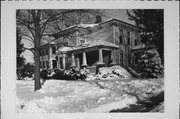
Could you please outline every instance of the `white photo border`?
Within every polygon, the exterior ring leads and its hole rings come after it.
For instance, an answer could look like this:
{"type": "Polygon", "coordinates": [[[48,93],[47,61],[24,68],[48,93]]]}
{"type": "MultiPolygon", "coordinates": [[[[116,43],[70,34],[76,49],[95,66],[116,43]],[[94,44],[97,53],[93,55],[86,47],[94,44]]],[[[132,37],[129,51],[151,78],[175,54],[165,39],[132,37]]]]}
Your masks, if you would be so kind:
{"type": "Polygon", "coordinates": [[[1,118],[4,119],[51,119],[49,118],[57,119],[61,118],[66,119],[101,119],[101,118],[106,119],[179,119],[179,2],[175,1],[112,1],[105,0],[99,1],[90,1],[85,1],[5,1],[1,2],[1,100],[1,118]],[[17,113],[16,110],[16,13],[16,9],[81,9],[86,9],[164,9],[164,41],[165,43],[164,48],[165,74],[165,113],[17,113]]]}

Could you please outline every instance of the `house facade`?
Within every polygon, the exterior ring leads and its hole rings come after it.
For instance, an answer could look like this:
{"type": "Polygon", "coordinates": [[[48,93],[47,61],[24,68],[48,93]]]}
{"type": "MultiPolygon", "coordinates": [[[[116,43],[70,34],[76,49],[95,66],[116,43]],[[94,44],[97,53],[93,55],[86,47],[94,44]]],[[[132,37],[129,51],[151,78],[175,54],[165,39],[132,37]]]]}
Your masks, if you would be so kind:
{"type": "Polygon", "coordinates": [[[40,53],[40,65],[41,69],[47,69],[52,68],[50,69],[57,68],[57,64],[56,53],[56,46],[55,42],[52,42],[41,46],[40,53]]]}
{"type": "MultiPolygon", "coordinates": [[[[112,19],[107,21],[94,24],[82,24],[69,27],[60,32],[52,35],[55,39],[54,44],[49,44],[41,50],[48,54],[41,56],[41,60],[46,62],[46,68],[61,68],[65,69],[69,67],[74,66],[81,68],[86,67],[92,72],[96,72],[97,67],[117,65],[121,65],[123,67],[132,67],[136,66],[139,55],[142,51],[145,46],[141,43],[140,34],[144,29],[138,27],[116,19],[112,19]],[[46,52],[45,49],[49,49],[46,52]]],[[[43,67],[43,62],[42,65],[43,67]]]]}

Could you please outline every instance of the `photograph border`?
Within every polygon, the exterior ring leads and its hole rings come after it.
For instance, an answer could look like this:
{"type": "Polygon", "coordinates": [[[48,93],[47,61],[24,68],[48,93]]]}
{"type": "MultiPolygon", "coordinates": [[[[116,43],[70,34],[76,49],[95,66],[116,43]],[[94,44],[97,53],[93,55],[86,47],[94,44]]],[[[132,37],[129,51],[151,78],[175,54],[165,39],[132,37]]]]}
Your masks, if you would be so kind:
{"type": "Polygon", "coordinates": [[[69,119],[76,119],[83,118],[90,119],[94,118],[113,119],[140,119],[138,118],[147,119],[161,119],[159,118],[168,119],[179,119],[179,2],[175,1],[153,1],[149,2],[145,1],[144,2],[140,1],[17,1],[3,1],[1,5],[1,67],[1,119],[11,119],[18,118],[16,119],[32,118],[37,119],[41,118],[46,119],[52,118],[54,119],[58,118],[69,119]],[[164,54],[165,74],[164,79],[165,89],[165,112],[163,113],[109,113],[17,113],[16,110],[16,39],[16,9],[71,9],[79,9],[139,9],[164,9],[164,54]]]}

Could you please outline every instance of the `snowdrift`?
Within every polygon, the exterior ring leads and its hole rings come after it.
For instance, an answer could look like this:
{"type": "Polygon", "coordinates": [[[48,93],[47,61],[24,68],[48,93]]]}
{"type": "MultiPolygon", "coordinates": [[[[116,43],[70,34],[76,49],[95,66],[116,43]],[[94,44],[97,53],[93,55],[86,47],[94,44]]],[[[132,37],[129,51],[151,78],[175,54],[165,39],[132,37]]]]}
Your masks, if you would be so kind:
{"type": "Polygon", "coordinates": [[[102,80],[107,79],[117,79],[121,78],[126,79],[132,78],[132,75],[126,70],[120,66],[113,66],[111,67],[104,67],[100,68],[98,74],[97,73],[96,78],[101,80],[102,78],[102,80]]]}

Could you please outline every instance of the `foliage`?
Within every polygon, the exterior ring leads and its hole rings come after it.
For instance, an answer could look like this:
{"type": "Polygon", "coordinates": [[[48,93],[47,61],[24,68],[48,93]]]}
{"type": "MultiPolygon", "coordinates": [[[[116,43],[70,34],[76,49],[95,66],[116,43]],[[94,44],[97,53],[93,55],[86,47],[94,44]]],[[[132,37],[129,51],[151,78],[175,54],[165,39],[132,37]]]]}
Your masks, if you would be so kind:
{"type": "Polygon", "coordinates": [[[138,62],[138,71],[141,73],[141,77],[146,78],[158,78],[163,76],[163,73],[164,69],[162,63],[161,65],[161,60],[159,56],[159,54],[155,48],[154,47],[150,47],[148,48],[147,48],[141,56],[138,62]]]}
{"type": "Polygon", "coordinates": [[[19,29],[16,29],[16,42],[17,50],[16,48],[17,52],[17,67],[19,68],[23,66],[25,62],[24,63],[25,58],[24,60],[23,56],[20,55],[24,52],[24,47],[23,49],[24,44],[21,42],[22,38],[22,34],[21,36],[19,29]]]}
{"type": "Polygon", "coordinates": [[[24,74],[21,74],[23,66],[25,65],[25,61],[24,63],[25,60],[23,56],[21,55],[24,51],[24,47],[23,49],[24,44],[21,42],[22,38],[22,34],[21,36],[19,29],[17,27],[16,32],[16,42],[17,50],[16,48],[17,56],[16,58],[17,62],[17,79],[21,80],[23,78],[22,75],[24,74]]]}
{"type": "Polygon", "coordinates": [[[45,79],[43,80],[52,79],[67,80],[83,80],[87,77],[88,73],[89,73],[87,69],[81,69],[80,71],[80,69],[76,67],[72,67],[66,70],[62,69],[54,69],[42,70],[40,74],[41,78],[45,79]]]}
{"type": "Polygon", "coordinates": [[[85,68],[80,70],[80,69],[76,67],[72,67],[67,70],[64,70],[64,78],[63,76],[64,80],[84,80],[87,76],[88,72],[85,68]]]}
{"type": "Polygon", "coordinates": [[[21,80],[26,77],[30,77],[28,78],[33,77],[34,71],[34,66],[29,63],[25,64],[24,65],[21,69],[18,69],[18,75],[19,73],[18,78],[20,80],[21,80]]]}
{"type": "Polygon", "coordinates": [[[64,76],[64,69],[54,69],[54,76],[53,74],[52,78],[57,79],[62,79],[64,76]]]}
{"type": "Polygon", "coordinates": [[[158,51],[162,60],[162,65],[164,61],[164,11],[161,9],[135,9],[137,10],[127,11],[127,15],[128,14],[130,20],[134,20],[137,26],[140,26],[145,28],[146,32],[150,32],[154,34],[153,35],[152,40],[151,39],[147,39],[142,41],[142,42],[147,43],[147,40],[151,40],[149,43],[155,45],[157,47],[157,51],[158,51]]]}
{"type": "Polygon", "coordinates": [[[48,70],[44,69],[46,70],[42,70],[40,73],[40,77],[45,80],[48,79],[48,70]]]}

